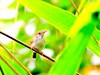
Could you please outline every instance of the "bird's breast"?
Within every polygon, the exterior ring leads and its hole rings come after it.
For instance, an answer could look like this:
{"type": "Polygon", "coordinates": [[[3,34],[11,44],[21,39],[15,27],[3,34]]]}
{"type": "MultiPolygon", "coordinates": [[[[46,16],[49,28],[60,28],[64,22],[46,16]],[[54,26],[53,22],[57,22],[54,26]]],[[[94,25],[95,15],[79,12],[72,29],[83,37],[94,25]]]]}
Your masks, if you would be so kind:
{"type": "Polygon", "coordinates": [[[34,43],[35,48],[39,49],[37,50],[42,50],[43,49],[45,44],[45,40],[43,39],[39,40],[36,40],[35,45],[34,43]]]}

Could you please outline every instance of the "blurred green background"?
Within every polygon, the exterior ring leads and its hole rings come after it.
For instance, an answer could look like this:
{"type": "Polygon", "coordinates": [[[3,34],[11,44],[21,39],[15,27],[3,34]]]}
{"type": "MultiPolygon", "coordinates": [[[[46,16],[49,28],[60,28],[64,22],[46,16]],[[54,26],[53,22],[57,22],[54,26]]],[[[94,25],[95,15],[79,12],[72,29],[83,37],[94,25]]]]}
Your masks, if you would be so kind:
{"type": "MultiPolygon", "coordinates": [[[[47,55],[55,59],[57,56],[65,46],[65,45],[69,43],[69,41],[68,37],[58,30],[51,25],[45,20],[41,17],[36,16],[31,10],[25,7],[20,4],[15,0],[0,0],[0,31],[2,31],[10,35],[11,36],[16,38],[29,45],[31,40],[34,36],[34,35],[37,31],[44,30],[48,30],[44,37],[45,37],[46,42],[45,47],[42,51],[47,55]]],[[[33,52],[27,48],[6,37],[0,34],[0,42],[2,42],[5,47],[23,64],[33,75],[37,75],[43,73],[47,73],[52,65],[53,63],[47,59],[41,56],[40,58],[34,59],[32,57],[33,52]]],[[[91,52],[88,48],[84,54],[80,67],[78,72],[82,74],[83,75],[100,75],[100,57],[99,57],[92,52],[91,52]]],[[[70,0],[42,0],[46,2],[47,2],[64,10],[66,10],[73,14],[76,14],[76,10],[75,9],[71,3],[70,0]]],[[[7,74],[10,70],[11,72],[11,75],[14,75],[14,73],[12,73],[12,71],[0,58],[0,65],[2,68],[3,72],[7,75],[7,74]]],[[[0,46],[0,51],[5,57],[4,57],[7,61],[7,56],[6,56],[7,52],[1,47],[0,46]]],[[[73,1],[78,8],[82,0],[73,0],[73,1]]],[[[16,61],[15,62],[13,58],[9,59],[8,57],[9,62],[10,62],[13,64],[17,64],[16,61]]],[[[0,75],[2,75],[1,71],[0,70],[0,75]]],[[[87,1],[91,1],[93,0],[89,0],[87,1]]],[[[10,73],[8,74],[10,75],[10,73]]],[[[98,27],[99,29],[99,26],[98,27]]]]}

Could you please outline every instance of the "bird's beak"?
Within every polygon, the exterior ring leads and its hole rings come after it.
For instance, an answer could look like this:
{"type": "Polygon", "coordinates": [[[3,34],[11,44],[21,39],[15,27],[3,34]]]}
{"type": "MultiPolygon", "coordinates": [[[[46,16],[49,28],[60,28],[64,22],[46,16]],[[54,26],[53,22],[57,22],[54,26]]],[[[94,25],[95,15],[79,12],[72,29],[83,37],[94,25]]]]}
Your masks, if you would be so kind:
{"type": "Polygon", "coordinates": [[[41,34],[43,34],[48,31],[46,30],[41,32],[43,33],[41,34]]]}

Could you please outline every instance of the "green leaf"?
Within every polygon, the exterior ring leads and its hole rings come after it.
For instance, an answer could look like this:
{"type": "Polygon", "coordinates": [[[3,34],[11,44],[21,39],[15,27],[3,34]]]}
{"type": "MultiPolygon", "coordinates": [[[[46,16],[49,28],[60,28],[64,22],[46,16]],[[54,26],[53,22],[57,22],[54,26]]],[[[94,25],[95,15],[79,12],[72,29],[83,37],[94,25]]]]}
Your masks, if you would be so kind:
{"type": "MultiPolygon", "coordinates": [[[[79,30],[83,27],[92,19],[93,19],[92,16],[93,18],[94,16],[94,20],[98,20],[95,18],[95,15],[94,15],[96,12],[100,13],[99,10],[100,12],[100,10],[99,6],[100,8],[100,4],[99,0],[97,2],[93,2],[92,4],[92,2],[88,2],[81,13],[80,14],[77,18],[77,19],[70,30],[68,34],[69,37],[71,37],[77,34],[79,30]],[[90,9],[91,8],[93,9],[90,9]]],[[[93,22],[94,22],[94,21],[93,20],[93,22]]]]}
{"type": "Polygon", "coordinates": [[[68,46],[66,46],[66,47],[62,52],[59,58],[58,58],[49,72],[49,75],[67,75],[65,74],[70,75],[76,75],[76,73],[80,65],[81,60],[83,55],[85,51],[85,49],[88,43],[92,33],[96,24],[97,24],[98,20],[96,16],[94,15],[96,14],[95,11],[90,10],[88,11],[87,9],[88,13],[84,13],[84,11],[82,12],[75,22],[73,26],[73,31],[74,32],[76,33],[70,33],[68,33],[72,35],[70,36],[73,36],[68,46]],[[84,20],[83,14],[86,14],[87,18],[85,19],[84,20]],[[80,22],[82,19],[83,16],[83,22],[80,22]],[[81,20],[78,19],[80,18],[81,20]],[[76,28],[74,28],[75,27],[76,25],[76,28]],[[78,29],[80,30],[75,30],[78,29]],[[84,22],[86,23],[83,23],[84,22]]]}
{"type": "Polygon", "coordinates": [[[40,17],[44,18],[46,20],[56,28],[60,30],[62,32],[66,34],[67,34],[67,33],[71,27],[74,22],[76,18],[75,16],[67,11],[61,9],[48,3],[44,2],[40,0],[36,1],[38,0],[18,0],[20,3],[26,7],[27,7],[32,10],[32,12],[39,16],[40,17]]]}
{"type": "MultiPolygon", "coordinates": [[[[67,8],[71,6],[71,4],[70,0],[58,0],[58,4],[61,8],[65,9],[69,9],[67,8]]],[[[74,0],[74,1],[75,1],[76,0],[74,0]]]]}
{"type": "MultiPolygon", "coordinates": [[[[92,50],[96,55],[100,56],[100,47],[98,43],[97,45],[97,43],[93,38],[92,36],[89,42],[88,47],[88,48],[92,50]]],[[[93,33],[94,37],[96,37],[96,39],[99,43],[100,39],[100,31],[96,29],[95,29],[93,33]]]]}
{"type": "Polygon", "coordinates": [[[93,34],[96,38],[99,42],[100,40],[100,31],[97,29],[95,29],[93,33],[93,34]]]}
{"type": "Polygon", "coordinates": [[[68,48],[66,45],[66,47],[62,52],[60,56],[51,69],[49,73],[49,75],[76,75],[76,73],[80,65],[82,57],[86,49],[86,47],[88,43],[90,37],[94,28],[94,24],[90,23],[88,24],[79,31],[79,32],[76,36],[72,38],[70,44],[69,42],[68,48]]]}
{"type": "Polygon", "coordinates": [[[18,20],[24,20],[24,22],[28,23],[29,20],[35,17],[35,15],[31,12],[24,12],[24,15],[23,12],[19,11],[18,14],[18,20]]]}
{"type": "Polygon", "coordinates": [[[82,0],[78,8],[78,10],[80,13],[88,0],[82,0]]]}
{"type": "Polygon", "coordinates": [[[88,48],[93,51],[96,55],[100,56],[100,48],[97,44],[95,40],[94,42],[94,40],[91,36],[90,42],[89,40],[88,48]]]}
{"type": "MultiPolygon", "coordinates": [[[[3,64],[1,65],[4,75],[16,75],[12,69],[6,64],[5,63],[5,62],[1,60],[1,57],[0,60],[0,64],[3,64]]],[[[1,73],[0,75],[2,75],[1,73]]]]}
{"type": "MultiPolygon", "coordinates": [[[[77,19],[69,32],[69,36],[74,36],[84,25],[92,19],[94,18],[93,22],[94,24],[95,22],[94,21],[98,21],[99,22],[98,18],[97,20],[94,15],[96,14],[96,12],[100,13],[99,10],[100,12],[99,6],[100,8],[99,4],[100,6],[100,2],[98,0],[97,2],[89,3],[87,3],[83,10],[77,18],[77,19]],[[89,8],[93,8],[94,9],[91,9],[89,8]],[[95,7],[96,8],[94,8],[94,7],[95,7]]],[[[88,48],[92,51],[97,55],[100,56],[100,48],[96,42],[93,38],[91,38],[87,47],[88,48]]],[[[93,34],[96,35],[95,38],[98,39],[100,33],[95,29],[93,34]]]]}
{"type": "Polygon", "coordinates": [[[8,74],[10,75],[11,74],[11,75],[16,75],[16,72],[21,75],[26,75],[30,73],[27,73],[27,71],[17,61],[14,60],[13,57],[10,55],[11,53],[9,54],[8,51],[0,49],[0,64],[3,64],[1,66],[5,74],[5,75],[8,75],[8,74]],[[7,65],[10,64],[11,66],[7,65]],[[3,59],[1,59],[1,56],[3,59]],[[3,59],[5,59],[5,61],[3,59]],[[12,60],[13,62],[11,62],[12,60]],[[7,61],[5,62],[5,61],[7,61]],[[6,63],[6,62],[8,62],[6,63]],[[7,64],[7,63],[9,63],[7,64]],[[12,68],[14,68],[12,69],[12,68]],[[14,69],[14,70],[13,70],[14,69]],[[15,72],[16,71],[16,72],[15,72]]]}

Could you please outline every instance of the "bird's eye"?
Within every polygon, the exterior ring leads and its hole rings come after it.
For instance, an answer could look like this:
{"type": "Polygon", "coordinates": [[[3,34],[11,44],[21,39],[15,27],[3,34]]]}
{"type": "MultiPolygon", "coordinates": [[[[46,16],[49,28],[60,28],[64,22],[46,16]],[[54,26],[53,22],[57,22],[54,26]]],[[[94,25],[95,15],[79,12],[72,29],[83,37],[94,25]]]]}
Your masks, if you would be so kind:
{"type": "Polygon", "coordinates": [[[41,34],[40,32],[39,35],[41,34]]]}

